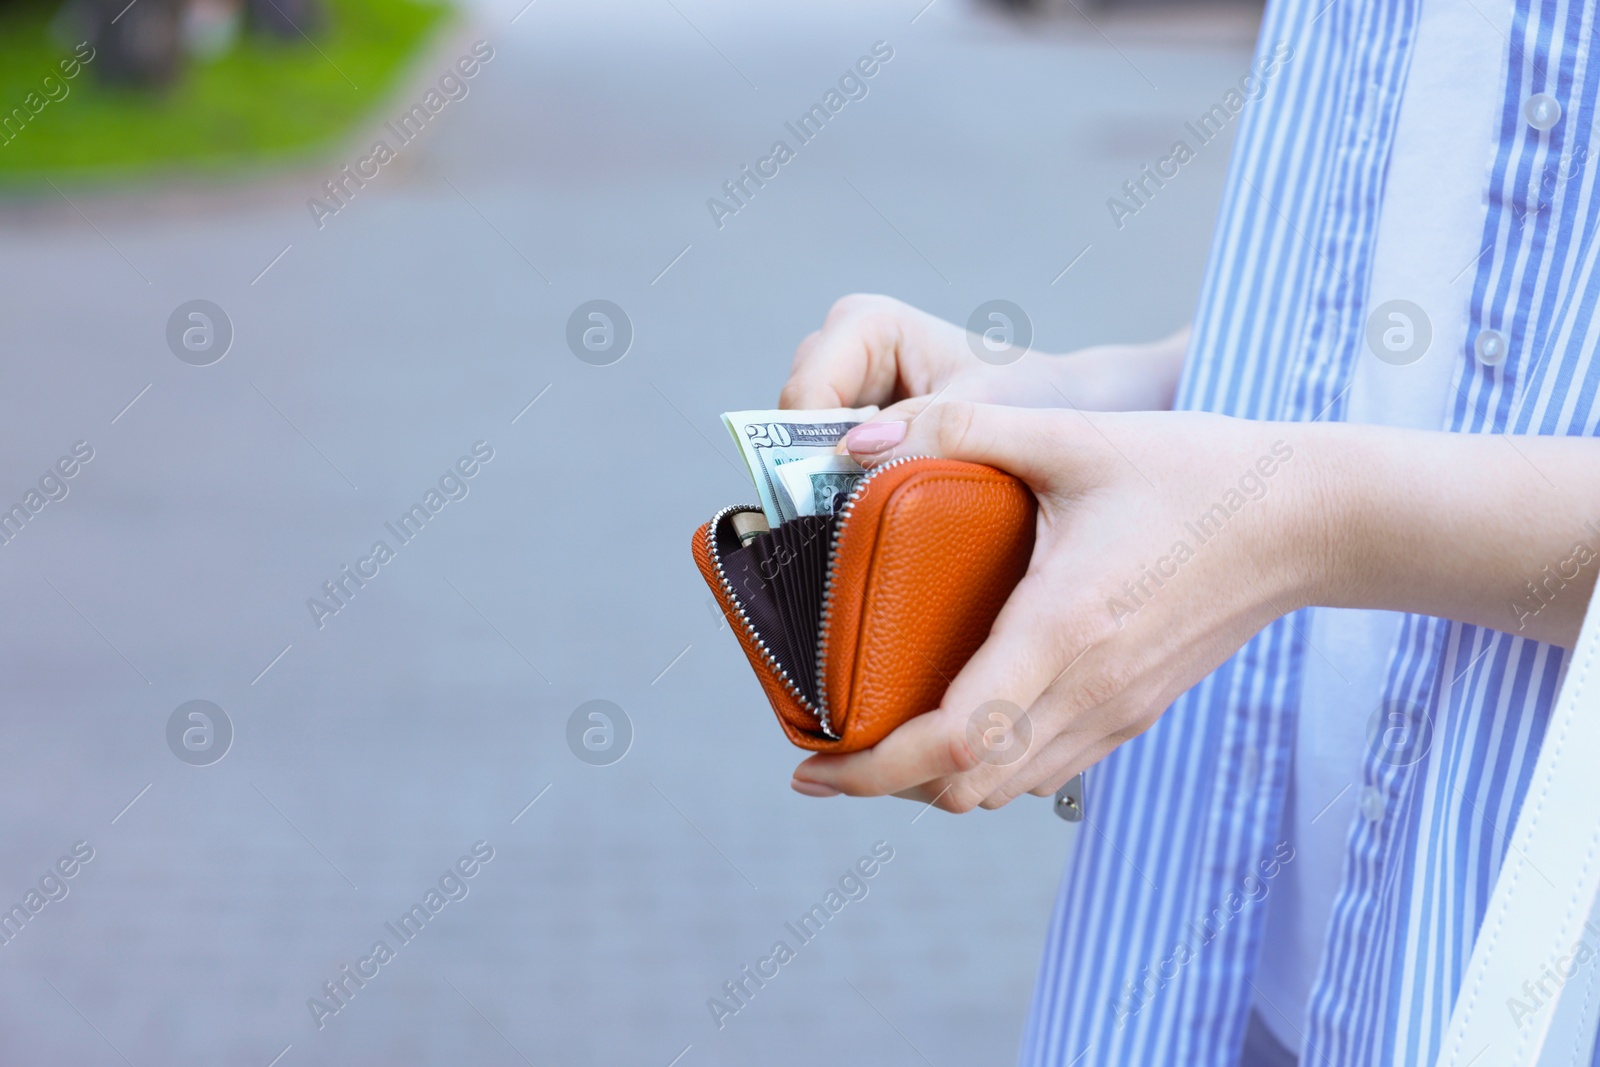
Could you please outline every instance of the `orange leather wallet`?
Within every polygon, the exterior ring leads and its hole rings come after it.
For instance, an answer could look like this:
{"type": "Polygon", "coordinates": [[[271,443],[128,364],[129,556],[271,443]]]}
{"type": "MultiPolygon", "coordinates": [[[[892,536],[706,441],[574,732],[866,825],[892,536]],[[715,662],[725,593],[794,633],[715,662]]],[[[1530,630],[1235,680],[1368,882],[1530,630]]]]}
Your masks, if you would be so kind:
{"type": "Polygon", "coordinates": [[[740,544],[733,516],[761,509],[753,505],[726,507],[694,533],[693,550],[697,565],[730,622],[787,735],[796,746],[816,751],[849,752],[871,747],[903,722],[938,706],[949,683],[986,638],[999,611],[1026,570],[1034,542],[1036,501],[1022,481],[988,466],[928,457],[903,457],[876,467],[860,481],[834,516],[801,516],[740,544]]]}

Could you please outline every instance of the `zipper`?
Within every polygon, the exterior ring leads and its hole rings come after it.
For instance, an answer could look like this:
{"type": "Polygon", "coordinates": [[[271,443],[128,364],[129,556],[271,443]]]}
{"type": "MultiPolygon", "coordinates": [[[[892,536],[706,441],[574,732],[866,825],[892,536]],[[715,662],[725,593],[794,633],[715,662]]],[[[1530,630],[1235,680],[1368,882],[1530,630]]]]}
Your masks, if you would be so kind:
{"type": "Polygon", "coordinates": [[[825,682],[834,575],[837,563],[837,548],[855,506],[872,480],[882,473],[912,460],[933,458],[925,455],[910,455],[900,457],[873,468],[858,482],[836,514],[836,522],[829,548],[820,613],[816,651],[818,706],[815,711],[824,734],[831,738],[837,738],[831,727],[825,682]]]}
{"type": "Polygon", "coordinates": [[[832,594],[838,545],[855,506],[871,481],[883,472],[913,460],[934,458],[926,455],[910,455],[900,457],[873,468],[860,479],[836,514],[836,522],[830,541],[826,566],[817,640],[817,667],[816,686],[819,699],[814,702],[804,695],[787,670],[777,660],[751,622],[725,571],[717,544],[716,531],[725,517],[738,512],[761,512],[760,505],[733,505],[719,510],[706,528],[707,548],[723,592],[736,611],[739,622],[767,665],[780,679],[789,693],[802,707],[816,718],[824,735],[833,739],[839,738],[831,726],[825,681],[832,594]]]}

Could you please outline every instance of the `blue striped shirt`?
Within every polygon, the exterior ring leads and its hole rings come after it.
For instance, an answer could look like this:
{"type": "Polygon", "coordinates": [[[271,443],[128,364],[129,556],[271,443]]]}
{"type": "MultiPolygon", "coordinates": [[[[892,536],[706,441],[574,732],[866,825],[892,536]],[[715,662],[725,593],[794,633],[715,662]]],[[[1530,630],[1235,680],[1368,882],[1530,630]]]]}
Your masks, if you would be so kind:
{"type": "MultiPolygon", "coordinates": [[[[1051,923],[1020,1059],[1024,1065],[1174,1064],[1227,1067],[1237,1063],[1253,1003],[1268,891],[1294,853],[1281,834],[1307,648],[1304,614],[1278,620],[1178,701],[1150,731],[1119,749],[1088,774],[1089,814],[1051,923]]],[[[1421,616],[1405,616],[1388,660],[1380,706],[1408,714],[1405,759],[1379,744],[1364,754],[1360,786],[1379,816],[1352,820],[1325,949],[1308,1006],[1304,1063],[1344,1067],[1434,1061],[1535,763],[1565,663],[1563,650],[1498,631],[1421,616]]],[[[1368,291],[1387,167],[1418,27],[1421,0],[1271,0],[1257,50],[1258,65],[1278,57],[1269,91],[1244,109],[1177,406],[1263,420],[1341,419],[1366,327],[1368,291]]],[[[1502,68],[1483,73],[1500,81],[1479,258],[1470,266],[1469,320],[1440,430],[1472,433],[1597,435],[1600,381],[1600,204],[1590,146],[1600,97],[1600,62],[1590,62],[1597,6],[1574,0],[1513,0],[1502,68]],[[1550,129],[1535,129],[1523,112],[1534,93],[1549,94],[1565,110],[1550,129]],[[1504,360],[1494,365],[1474,356],[1485,330],[1504,336],[1504,360]]]]}

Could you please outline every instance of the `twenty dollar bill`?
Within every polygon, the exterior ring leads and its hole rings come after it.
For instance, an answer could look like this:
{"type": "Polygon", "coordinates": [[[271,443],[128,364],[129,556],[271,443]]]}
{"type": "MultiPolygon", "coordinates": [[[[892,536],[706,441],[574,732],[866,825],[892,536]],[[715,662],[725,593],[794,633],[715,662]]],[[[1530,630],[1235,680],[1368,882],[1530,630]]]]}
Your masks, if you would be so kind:
{"type": "MultiPolygon", "coordinates": [[[[799,515],[818,513],[809,509],[815,505],[808,501],[806,510],[800,510],[778,472],[781,466],[819,457],[834,457],[835,446],[849,430],[877,413],[877,406],[812,410],[757,410],[724,413],[723,421],[737,443],[749,469],[768,521],[774,527],[799,515]]],[[[831,505],[830,495],[823,503],[831,505]]],[[[819,482],[817,489],[827,491],[819,482]]]]}

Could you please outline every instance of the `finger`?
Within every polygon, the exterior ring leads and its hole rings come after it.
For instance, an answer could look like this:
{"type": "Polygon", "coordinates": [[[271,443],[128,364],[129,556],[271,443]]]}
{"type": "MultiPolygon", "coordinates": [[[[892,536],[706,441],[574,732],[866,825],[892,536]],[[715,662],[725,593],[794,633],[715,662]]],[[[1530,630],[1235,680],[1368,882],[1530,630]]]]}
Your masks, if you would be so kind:
{"type": "Polygon", "coordinates": [[[946,779],[934,779],[932,782],[905,790],[899,791],[893,794],[896,798],[911,801],[926,807],[931,806],[940,798],[940,794],[949,788],[944,783],[946,779]]]}
{"type": "Polygon", "coordinates": [[[1090,738],[1080,734],[1057,737],[1012,778],[1002,784],[983,801],[982,806],[987,809],[996,809],[1027,793],[1040,796],[1049,796],[1072,778],[1098,763],[1118,747],[1118,742],[1111,738],[1090,738]]]}
{"type": "Polygon", "coordinates": [[[1112,741],[1108,740],[1088,749],[1043,778],[1028,790],[1030,794],[1038,796],[1052,796],[1073,779],[1099,764],[1120,745],[1112,741]]]}
{"type": "MultiPolygon", "coordinates": [[[[978,805],[990,810],[998,809],[1025,793],[1043,796],[1051,795],[1068,780],[1097,763],[1118,746],[1118,741],[1076,734],[1054,738],[1018,767],[1010,767],[1011,775],[1003,779],[978,805]]],[[[967,810],[948,798],[961,776],[945,776],[893,794],[897,797],[952,811],[967,810]]]]}
{"type": "MultiPolygon", "coordinates": [[[[1056,412],[972,403],[961,399],[931,404],[908,418],[898,442],[891,446],[897,455],[930,455],[991,465],[1020,477],[1037,489],[1060,481],[1072,475],[1086,463],[1097,463],[1102,446],[1086,439],[1079,428],[1056,412]]],[[[881,458],[884,448],[858,453],[856,444],[864,437],[875,446],[889,433],[881,426],[865,434],[859,426],[845,438],[851,455],[859,460],[881,458]]]]}
{"type": "Polygon", "coordinates": [[[835,303],[822,330],[806,337],[797,348],[788,379],[779,395],[779,408],[787,409],[850,407],[891,402],[900,373],[898,356],[905,343],[898,316],[888,312],[887,305],[898,303],[879,297],[851,296],[835,303]]]}
{"type": "Polygon", "coordinates": [[[892,732],[871,749],[847,754],[817,754],[803,761],[794,772],[795,783],[825,786],[853,796],[874,796],[900,794],[931,780],[969,770],[976,761],[962,734],[950,731],[939,715],[930,713],[916,717],[892,732]]]}
{"type": "Polygon", "coordinates": [[[897,445],[903,442],[908,424],[930,405],[933,397],[913,397],[889,405],[848,433],[835,447],[835,453],[849,454],[865,467],[892,457],[897,445]]]}
{"type": "MultiPolygon", "coordinates": [[[[1019,584],[997,618],[987,639],[952,681],[941,703],[941,714],[960,722],[975,751],[977,766],[958,781],[951,799],[962,810],[990,798],[1050,747],[1065,728],[1069,730],[1099,702],[1099,694],[1113,689],[1099,681],[1100,658],[1093,655],[1095,633],[1047,576],[1031,571],[1019,584]]],[[[1086,743],[1080,730],[1078,745],[1086,743]]]]}
{"type": "MultiPolygon", "coordinates": [[[[1007,751],[991,758],[994,749],[981,744],[975,752],[972,737],[986,738],[993,716],[999,714],[1004,725],[1014,724],[1069,664],[1062,651],[1070,637],[1055,619],[1049,591],[1036,577],[1024,577],[1001,613],[987,641],[952,683],[938,710],[917,717],[902,725],[871,750],[845,755],[817,755],[805,761],[795,771],[796,787],[825,786],[856,797],[894,794],[920,786],[931,787],[935,779],[948,778],[949,789],[938,803],[948,811],[966,811],[976,806],[1012,775],[1017,758],[1007,751]]],[[[1013,738],[1031,746],[1035,733],[1042,745],[1045,726],[1031,722],[1013,738]]]]}
{"type": "MultiPolygon", "coordinates": [[[[1035,703],[1030,712],[1049,722],[1068,724],[1008,781],[996,789],[985,801],[985,806],[998,807],[1025,792],[1046,796],[1153,725],[1171,698],[1166,694],[1152,695],[1147,685],[1134,684],[1125,688],[1108,684],[1108,668],[1101,665],[1112,653],[1102,642],[1083,658],[1080,668],[1066,672],[1035,703]]],[[[1144,666],[1128,660],[1131,651],[1123,646],[1114,652],[1124,669],[1143,677],[1144,666]]]]}
{"type": "Polygon", "coordinates": [[[932,395],[908,398],[882,409],[862,425],[869,428],[845,436],[836,447],[836,451],[852,454],[866,466],[869,461],[880,462],[893,458],[897,454],[913,454],[898,446],[904,445],[910,427],[918,417],[941,400],[970,399],[969,392],[978,387],[970,385],[964,388],[961,382],[952,381],[932,395]]]}
{"type": "Polygon", "coordinates": [[[963,813],[972,809],[976,804],[976,800],[963,802],[959,799],[969,794],[955,792],[961,780],[961,775],[951,775],[933,779],[911,790],[904,791],[895,795],[905,799],[919,801],[926,807],[935,807],[951,813],[963,813]]]}
{"type": "Polygon", "coordinates": [[[1046,741],[1021,765],[1012,769],[1013,773],[1002,781],[983,799],[981,806],[991,810],[1000,808],[1069,764],[1082,753],[1087,740],[1081,736],[1062,735],[1046,741]]]}

